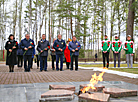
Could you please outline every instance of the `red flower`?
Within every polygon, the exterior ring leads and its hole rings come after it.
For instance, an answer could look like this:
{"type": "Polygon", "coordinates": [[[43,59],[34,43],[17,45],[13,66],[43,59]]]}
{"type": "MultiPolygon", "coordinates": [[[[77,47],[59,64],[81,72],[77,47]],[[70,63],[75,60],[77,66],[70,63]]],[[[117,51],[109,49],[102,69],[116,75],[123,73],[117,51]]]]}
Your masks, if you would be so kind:
{"type": "Polygon", "coordinates": [[[16,42],[16,45],[18,45],[18,42],[16,42]]]}
{"type": "Polygon", "coordinates": [[[35,45],[33,43],[30,44],[35,45]]]}
{"type": "Polygon", "coordinates": [[[79,46],[78,46],[76,47],[81,47],[79,46]]]}
{"type": "Polygon", "coordinates": [[[103,43],[102,46],[103,48],[103,43]]]}
{"type": "Polygon", "coordinates": [[[56,46],[59,47],[59,45],[56,46]]]}
{"type": "Polygon", "coordinates": [[[47,47],[50,49],[50,46],[47,47]]]}

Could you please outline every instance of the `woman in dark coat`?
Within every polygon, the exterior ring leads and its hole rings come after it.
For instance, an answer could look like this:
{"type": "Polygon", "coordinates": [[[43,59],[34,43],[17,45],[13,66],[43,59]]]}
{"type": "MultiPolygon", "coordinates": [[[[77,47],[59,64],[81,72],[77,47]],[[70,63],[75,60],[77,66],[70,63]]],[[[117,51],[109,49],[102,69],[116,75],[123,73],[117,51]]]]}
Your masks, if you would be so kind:
{"type": "Polygon", "coordinates": [[[6,64],[7,65],[9,65],[9,72],[14,72],[14,65],[18,64],[17,63],[17,55],[18,43],[19,42],[15,41],[14,35],[10,34],[9,38],[7,39],[9,39],[6,43],[5,48],[7,51],[6,64]]]}

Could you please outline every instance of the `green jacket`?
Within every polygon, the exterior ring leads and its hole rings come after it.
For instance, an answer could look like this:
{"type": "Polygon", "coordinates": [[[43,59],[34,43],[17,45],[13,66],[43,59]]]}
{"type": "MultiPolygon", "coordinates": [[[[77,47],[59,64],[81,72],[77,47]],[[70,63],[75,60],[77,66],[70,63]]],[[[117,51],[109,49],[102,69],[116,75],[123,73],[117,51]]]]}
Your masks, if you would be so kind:
{"type": "Polygon", "coordinates": [[[110,52],[111,44],[110,40],[106,39],[102,41],[102,52],[105,51],[110,52]]]}
{"type": "Polygon", "coordinates": [[[130,40],[128,41],[126,41],[124,45],[124,49],[126,54],[131,54],[135,53],[134,44],[134,42],[130,40]]]}
{"type": "Polygon", "coordinates": [[[116,38],[112,43],[112,51],[115,52],[116,51],[117,52],[121,52],[122,46],[122,42],[120,40],[116,40],[116,38]]]}

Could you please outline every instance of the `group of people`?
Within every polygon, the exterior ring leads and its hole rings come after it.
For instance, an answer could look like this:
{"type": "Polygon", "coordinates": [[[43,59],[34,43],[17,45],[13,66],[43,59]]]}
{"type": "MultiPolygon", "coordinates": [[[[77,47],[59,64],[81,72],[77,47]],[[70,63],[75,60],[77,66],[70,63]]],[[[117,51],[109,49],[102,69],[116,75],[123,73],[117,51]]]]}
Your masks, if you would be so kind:
{"type": "Polygon", "coordinates": [[[115,35],[115,40],[111,42],[108,38],[107,34],[106,36],[105,34],[105,38],[102,42],[102,48],[103,62],[103,67],[105,67],[105,57],[107,60],[107,69],[109,66],[109,56],[110,48],[113,52],[114,62],[114,66],[116,69],[116,57],[118,57],[118,67],[120,67],[120,57],[122,48],[124,48],[126,56],[127,62],[127,63],[128,69],[130,64],[132,69],[133,65],[133,56],[135,52],[134,45],[134,43],[131,38],[131,35],[128,35],[127,38],[127,42],[126,40],[123,46],[122,43],[119,39],[119,36],[117,35],[115,35]]]}
{"type": "MultiPolygon", "coordinates": [[[[11,34],[8,39],[9,39],[6,43],[5,48],[7,51],[6,65],[9,65],[9,72],[14,72],[14,65],[18,64],[18,67],[22,67],[23,63],[23,58],[24,60],[24,71],[26,72],[30,72],[30,68],[32,68],[34,55],[36,55],[37,61],[37,67],[39,67],[39,60],[40,62],[40,72],[45,71],[47,71],[47,64],[48,50],[52,51],[51,52],[52,62],[52,69],[55,70],[54,60],[55,61],[56,59],[56,70],[59,71],[63,71],[63,57],[65,57],[67,69],[73,70],[73,62],[75,58],[75,71],[79,70],[78,69],[78,61],[79,51],[81,48],[80,42],[76,40],[76,37],[74,36],[72,37],[72,41],[67,41],[67,43],[64,42],[66,41],[62,39],[62,35],[59,34],[57,39],[54,39],[52,45],[50,45],[49,41],[46,40],[46,35],[44,34],[43,33],[42,38],[38,43],[38,45],[35,45],[34,41],[31,39],[29,34],[26,34],[24,39],[18,44],[19,43],[15,40],[14,35],[11,34]],[[59,58],[60,60],[60,69],[59,66],[59,58]],[[17,61],[17,56],[18,58],[18,62],[17,61]],[[69,68],[70,66],[71,63],[71,68],[69,68]],[[27,63],[28,61],[28,65],[27,63]]],[[[105,34],[105,38],[102,42],[102,47],[103,63],[103,67],[105,67],[105,57],[107,60],[107,69],[109,66],[109,56],[110,48],[113,52],[114,60],[114,67],[116,67],[116,57],[118,57],[118,67],[120,67],[120,59],[121,51],[123,47],[122,43],[119,39],[119,35],[115,35],[115,40],[111,42],[108,38],[107,34],[106,36],[105,34]]],[[[134,48],[134,43],[131,39],[131,37],[129,34],[127,37],[127,40],[124,45],[124,49],[126,54],[127,62],[127,64],[128,68],[130,63],[131,65],[131,69],[133,66],[133,56],[135,51],[134,48]]]]}
{"type": "Polygon", "coordinates": [[[47,64],[48,50],[52,51],[51,52],[52,62],[52,67],[53,71],[55,69],[54,64],[55,59],[56,61],[56,70],[59,71],[63,71],[63,56],[65,56],[66,63],[67,69],[73,70],[73,62],[75,58],[75,71],[78,71],[78,61],[79,51],[81,48],[80,42],[76,40],[76,37],[74,36],[72,37],[72,41],[67,41],[67,43],[62,39],[62,35],[60,34],[58,35],[58,39],[54,39],[53,41],[53,45],[52,43],[51,47],[49,41],[46,40],[46,35],[44,34],[42,34],[42,38],[38,43],[38,45],[35,45],[34,41],[31,39],[29,34],[26,34],[24,39],[18,44],[19,43],[15,40],[14,35],[11,34],[8,39],[10,39],[6,42],[5,47],[6,51],[7,49],[6,65],[9,65],[9,72],[14,72],[14,64],[15,66],[18,62],[18,67],[22,67],[23,63],[23,58],[24,60],[24,71],[26,72],[30,72],[31,67],[32,69],[34,55],[36,55],[37,61],[37,67],[39,67],[39,60],[40,62],[40,72],[45,71],[47,71],[47,64]],[[60,60],[60,69],[59,66],[59,58],[60,60]],[[71,68],[69,68],[70,64],[71,62],[71,68]]]}

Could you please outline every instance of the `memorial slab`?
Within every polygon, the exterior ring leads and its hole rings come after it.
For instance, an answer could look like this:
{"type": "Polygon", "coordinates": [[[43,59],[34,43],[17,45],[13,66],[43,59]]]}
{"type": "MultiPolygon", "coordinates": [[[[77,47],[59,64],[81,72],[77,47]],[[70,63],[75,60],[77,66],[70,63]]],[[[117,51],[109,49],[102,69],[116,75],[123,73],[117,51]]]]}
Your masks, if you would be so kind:
{"type": "Polygon", "coordinates": [[[110,94],[100,93],[92,93],[94,94],[82,93],[84,94],[80,94],[79,97],[79,102],[109,102],[110,96],[110,94]]]}
{"type": "Polygon", "coordinates": [[[69,101],[74,99],[74,91],[66,90],[50,90],[45,93],[41,94],[41,99],[38,101],[42,102],[46,102],[57,101],[69,101]]]}
{"type": "Polygon", "coordinates": [[[104,88],[103,91],[104,93],[109,94],[110,94],[110,96],[114,98],[123,97],[136,96],[137,96],[137,91],[135,90],[131,90],[118,88],[104,88]]]}
{"type": "Polygon", "coordinates": [[[52,90],[68,90],[75,91],[75,86],[71,85],[49,85],[49,89],[52,90]]]}

